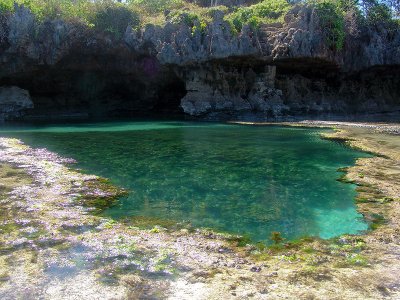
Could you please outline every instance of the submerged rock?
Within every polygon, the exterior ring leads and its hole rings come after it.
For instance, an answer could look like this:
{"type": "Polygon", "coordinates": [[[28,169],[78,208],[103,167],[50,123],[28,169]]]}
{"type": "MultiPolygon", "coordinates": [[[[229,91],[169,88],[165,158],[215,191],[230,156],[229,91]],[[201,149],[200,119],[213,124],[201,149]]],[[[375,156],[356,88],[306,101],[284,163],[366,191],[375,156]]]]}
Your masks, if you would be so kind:
{"type": "Polygon", "coordinates": [[[30,109],[34,106],[28,91],[22,89],[15,86],[10,87],[0,87],[0,122],[5,120],[9,120],[18,117],[22,116],[26,110],[30,109]]]}

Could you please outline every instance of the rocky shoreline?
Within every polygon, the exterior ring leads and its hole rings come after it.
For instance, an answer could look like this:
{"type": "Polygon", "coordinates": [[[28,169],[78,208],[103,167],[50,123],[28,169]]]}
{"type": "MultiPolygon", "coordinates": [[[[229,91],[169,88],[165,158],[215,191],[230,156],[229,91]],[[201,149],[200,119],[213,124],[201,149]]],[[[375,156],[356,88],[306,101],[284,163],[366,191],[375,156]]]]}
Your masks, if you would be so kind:
{"type": "Polygon", "coordinates": [[[33,149],[17,140],[0,138],[0,172],[2,180],[0,187],[0,267],[0,298],[5,299],[97,299],[280,299],[284,298],[315,299],[397,299],[400,295],[400,217],[400,191],[398,185],[400,179],[399,124],[383,124],[304,121],[299,123],[283,123],[290,126],[335,127],[336,132],[325,137],[347,141],[350,145],[375,154],[372,158],[359,159],[355,166],[348,168],[343,181],[358,184],[357,206],[371,224],[372,230],[363,235],[341,237],[329,240],[307,238],[273,247],[251,244],[243,238],[191,227],[187,224],[170,225],[158,220],[129,220],[118,222],[95,213],[125,193],[99,177],[82,174],[73,169],[73,161],[61,157],[44,149],[33,149]]]}

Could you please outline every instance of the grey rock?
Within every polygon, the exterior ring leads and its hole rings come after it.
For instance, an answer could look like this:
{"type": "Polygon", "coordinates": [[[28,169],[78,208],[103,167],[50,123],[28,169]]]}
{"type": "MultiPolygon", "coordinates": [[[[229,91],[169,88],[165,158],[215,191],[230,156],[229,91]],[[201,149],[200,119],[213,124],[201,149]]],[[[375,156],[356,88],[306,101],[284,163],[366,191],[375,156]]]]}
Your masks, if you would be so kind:
{"type": "Polygon", "coordinates": [[[33,108],[33,103],[31,99],[28,91],[19,88],[14,86],[10,87],[0,87],[0,121],[9,120],[14,118],[19,117],[27,110],[33,108]]]}
{"type": "Polygon", "coordinates": [[[213,71],[204,67],[199,69],[193,70],[182,75],[186,82],[187,95],[181,100],[181,106],[186,113],[195,116],[203,115],[212,112],[231,112],[252,111],[276,116],[280,115],[289,108],[283,103],[283,95],[282,91],[274,87],[275,82],[276,70],[276,66],[265,66],[265,72],[257,74],[250,68],[245,72],[233,67],[226,69],[221,68],[216,71],[214,66],[209,66],[213,71]]]}
{"type": "Polygon", "coordinates": [[[251,267],[250,271],[253,272],[259,272],[263,269],[262,268],[258,266],[255,266],[251,267]]]}

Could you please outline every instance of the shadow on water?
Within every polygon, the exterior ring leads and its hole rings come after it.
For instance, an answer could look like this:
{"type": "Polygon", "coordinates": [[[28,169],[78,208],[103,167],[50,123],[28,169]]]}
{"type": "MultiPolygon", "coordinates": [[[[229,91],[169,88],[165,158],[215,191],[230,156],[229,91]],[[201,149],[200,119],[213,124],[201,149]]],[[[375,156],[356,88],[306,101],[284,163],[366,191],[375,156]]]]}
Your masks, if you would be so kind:
{"type": "Polygon", "coordinates": [[[338,168],[352,165],[356,158],[366,155],[336,143],[320,139],[318,129],[290,128],[273,126],[259,127],[174,121],[170,122],[160,121],[156,122],[114,122],[70,125],[38,126],[13,131],[9,128],[0,134],[20,138],[28,144],[38,147],[46,147],[65,156],[74,158],[85,171],[110,178],[113,182],[131,191],[128,197],[121,200],[120,204],[104,212],[113,218],[134,217],[147,217],[190,222],[195,226],[206,227],[238,234],[248,234],[254,240],[267,240],[272,231],[280,231],[285,238],[291,239],[306,235],[312,235],[328,238],[345,233],[356,233],[368,228],[356,210],[354,203],[355,187],[335,181],[340,175],[338,168]]]}

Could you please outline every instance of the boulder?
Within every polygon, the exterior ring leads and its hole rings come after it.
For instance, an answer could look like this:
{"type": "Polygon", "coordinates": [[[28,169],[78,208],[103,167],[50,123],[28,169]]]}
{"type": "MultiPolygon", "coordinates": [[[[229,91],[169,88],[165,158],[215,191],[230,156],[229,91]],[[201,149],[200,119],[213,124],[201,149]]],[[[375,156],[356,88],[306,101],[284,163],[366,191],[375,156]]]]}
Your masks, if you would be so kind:
{"type": "Polygon", "coordinates": [[[22,116],[26,110],[33,108],[33,103],[31,99],[28,91],[14,86],[10,87],[0,87],[0,121],[10,120],[11,119],[22,116]]]}

